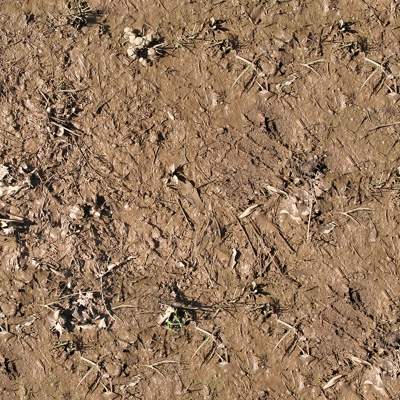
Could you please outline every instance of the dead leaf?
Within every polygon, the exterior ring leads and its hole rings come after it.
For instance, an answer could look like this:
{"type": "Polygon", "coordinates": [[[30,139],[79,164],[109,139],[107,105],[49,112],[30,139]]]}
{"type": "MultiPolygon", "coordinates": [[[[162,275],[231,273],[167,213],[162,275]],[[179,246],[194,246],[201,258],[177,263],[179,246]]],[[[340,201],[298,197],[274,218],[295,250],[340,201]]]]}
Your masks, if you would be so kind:
{"type": "Polygon", "coordinates": [[[299,188],[292,188],[293,195],[291,195],[286,199],[282,203],[283,207],[280,212],[282,214],[289,214],[290,217],[298,223],[300,223],[307,220],[310,214],[313,202],[313,198],[311,194],[303,189],[299,188]]]}
{"type": "Polygon", "coordinates": [[[174,307],[168,306],[164,314],[160,315],[157,319],[157,324],[161,326],[162,325],[166,322],[175,311],[175,309],[174,307]]]}
{"type": "Polygon", "coordinates": [[[282,88],[283,87],[292,85],[297,78],[298,77],[294,74],[290,74],[283,82],[276,85],[276,88],[279,92],[282,88]]]}

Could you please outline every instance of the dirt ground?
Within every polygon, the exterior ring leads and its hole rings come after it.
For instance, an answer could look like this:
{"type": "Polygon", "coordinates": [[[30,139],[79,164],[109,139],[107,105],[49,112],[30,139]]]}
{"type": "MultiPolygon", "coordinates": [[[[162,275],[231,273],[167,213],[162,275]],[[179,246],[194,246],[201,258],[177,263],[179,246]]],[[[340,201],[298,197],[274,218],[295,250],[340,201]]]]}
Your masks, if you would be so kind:
{"type": "Polygon", "coordinates": [[[8,399],[398,399],[400,391],[400,300],[399,259],[400,151],[399,147],[400,5],[390,0],[217,0],[211,1],[133,0],[50,2],[42,0],[0,2],[0,398],[8,399]]]}

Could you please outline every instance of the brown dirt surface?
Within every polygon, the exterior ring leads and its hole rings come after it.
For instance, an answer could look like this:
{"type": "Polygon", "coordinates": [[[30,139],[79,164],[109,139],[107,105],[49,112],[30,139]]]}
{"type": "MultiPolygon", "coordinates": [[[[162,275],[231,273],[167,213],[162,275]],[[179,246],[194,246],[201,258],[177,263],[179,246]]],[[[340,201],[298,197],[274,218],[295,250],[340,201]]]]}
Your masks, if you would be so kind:
{"type": "Polygon", "coordinates": [[[242,0],[170,1],[166,0],[12,1],[0,1],[0,399],[397,399],[400,392],[400,294],[399,265],[400,147],[399,87],[400,79],[400,5],[394,0],[242,0]],[[128,56],[129,41],[136,35],[132,58],[128,56]]]}

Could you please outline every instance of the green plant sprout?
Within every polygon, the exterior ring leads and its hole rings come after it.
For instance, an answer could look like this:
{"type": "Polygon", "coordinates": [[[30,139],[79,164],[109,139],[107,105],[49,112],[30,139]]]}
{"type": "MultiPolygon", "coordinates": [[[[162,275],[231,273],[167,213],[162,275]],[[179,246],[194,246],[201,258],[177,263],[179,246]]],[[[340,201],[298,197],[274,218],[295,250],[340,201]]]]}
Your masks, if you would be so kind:
{"type": "Polygon", "coordinates": [[[181,308],[175,308],[173,313],[171,313],[170,317],[165,321],[164,326],[169,330],[175,333],[179,332],[180,330],[192,320],[191,314],[186,310],[181,308]]]}

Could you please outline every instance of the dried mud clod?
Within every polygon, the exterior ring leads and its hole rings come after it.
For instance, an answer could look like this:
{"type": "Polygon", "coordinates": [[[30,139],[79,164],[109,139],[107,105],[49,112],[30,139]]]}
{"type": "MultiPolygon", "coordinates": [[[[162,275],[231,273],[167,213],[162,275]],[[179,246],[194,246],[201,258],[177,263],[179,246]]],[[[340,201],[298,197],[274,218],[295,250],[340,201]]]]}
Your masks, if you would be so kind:
{"type": "Polygon", "coordinates": [[[144,29],[141,31],[126,27],[124,30],[124,38],[128,40],[129,44],[130,44],[127,50],[127,55],[133,60],[137,60],[142,66],[146,66],[165,54],[165,47],[161,39],[154,36],[152,32],[145,33],[144,29]]]}

